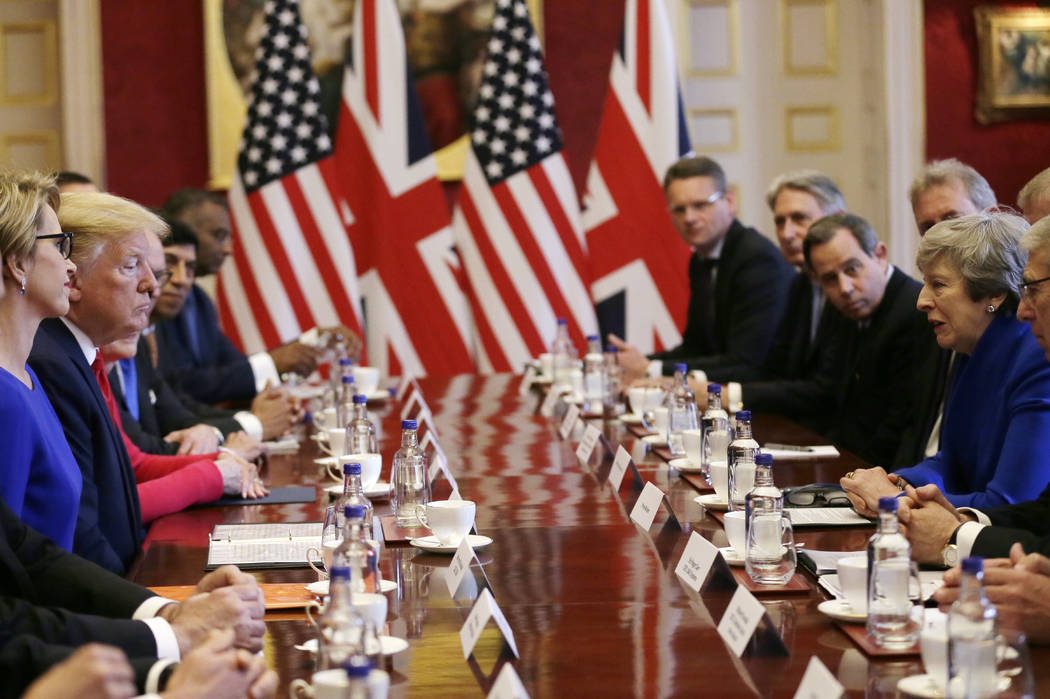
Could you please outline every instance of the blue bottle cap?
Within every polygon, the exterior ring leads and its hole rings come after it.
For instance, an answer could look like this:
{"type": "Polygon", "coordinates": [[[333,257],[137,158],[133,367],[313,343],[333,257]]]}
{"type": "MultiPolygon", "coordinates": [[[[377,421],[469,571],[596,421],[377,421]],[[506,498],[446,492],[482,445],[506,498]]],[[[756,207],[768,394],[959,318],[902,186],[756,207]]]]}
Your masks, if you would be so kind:
{"type": "Polygon", "coordinates": [[[364,656],[353,656],[342,666],[350,680],[367,678],[373,668],[371,660],[364,656]]]}
{"type": "Polygon", "coordinates": [[[675,371],[677,372],[688,373],[688,365],[685,363],[677,363],[675,366],[675,371]]]}
{"type": "Polygon", "coordinates": [[[707,389],[708,392],[718,394],[720,395],[721,391],[721,384],[715,383],[709,383],[707,389]]]}
{"type": "Polygon", "coordinates": [[[586,336],[586,339],[588,342],[597,341],[599,340],[599,336],[595,334],[591,334],[586,336]]]}
{"type": "Polygon", "coordinates": [[[749,421],[753,418],[750,410],[742,409],[736,413],[736,417],[737,421],[749,421]]]}
{"type": "Polygon", "coordinates": [[[617,354],[618,353],[618,349],[616,346],[612,345],[606,345],[604,351],[607,353],[617,354]]]}
{"type": "Polygon", "coordinates": [[[347,463],[343,465],[343,471],[344,475],[361,475],[361,463],[347,463]]]}
{"type": "Polygon", "coordinates": [[[983,572],[983,557],[977,556],[972,556],[964,559],[961,563],[961,568],[964,573],[973,574],[975,575],[983,572]]]}
{"type": "Polygon", "coordinates": [[[363,394],[355,394],[352,399],[354,404],[362,404],[367,403],[367,396],[363,394]]]}
{"type": "Polygon", "coordinates": [[[344,509],[344,514],[346,518],[362,518],[364,514],[364,508],[360,505],[346,505],[344,509]]]}
{"type": "Polygon", "coordinates": [[[755,457],[755,461],[756,465],[773,465],[773,455],[765,452],[759,452],[755,457]]]}
{"type": "Polygon", "coordinates": [[[338,360],[339,366],[350,366],[353,364],[353,360],[347,357],[343,357],[338,360]]]}
{"type": "Polygon", "coordinates": [[[891,512],[896,513],[898,509],[898,499],[895,497],[880,497],[879,499],[878,508],[880,512],[891,512]]]}
{"type": "Polygon", "coordinates": [[[341,380],[343,384],[350,384],[355,383],[355,378],[351,375],[343,375],[341,380]]]}
{"type": "Polygon", "coordinates": [[[350,568],[347,566],[334,566],[329,571],[330,577],[333,581],[338,579],[349,580],[350,578],[350,568]]]}
{"type": "Polygon", "coordinates": [[[402,421],[401,426],[402,430],[416,430],[418,426],[416,419],[406,419],[402,421]]]}

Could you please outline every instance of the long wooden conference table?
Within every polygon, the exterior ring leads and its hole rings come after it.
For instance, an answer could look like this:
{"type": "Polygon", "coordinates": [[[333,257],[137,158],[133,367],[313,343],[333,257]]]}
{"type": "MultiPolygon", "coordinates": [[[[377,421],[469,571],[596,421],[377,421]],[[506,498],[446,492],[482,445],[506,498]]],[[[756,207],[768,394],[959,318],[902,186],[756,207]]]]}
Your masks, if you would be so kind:
{"type": "MultiPolygon", "coordinates": [[[[462,497],[477,502],[477,532],[493,539],[453,599],[443,579],[451,557],[423,552],[409,545],[385,544],[381,559],[382,576],[399,584],[389,595],[389,634],[407,639],[410,648],[386,659],[393,696],[475,696],[487,694],[503,665],[510,661],[531,696],[793,696],[812,656],[817,656],[853,696],[896,696],[897,680],[923,671],[918,656],[870,659],[816,606],[828,597],[809,573],[802,573],[806,591],[758,596],[789,651],[787,656],[757,652],[738,658],[721,639],[716,626],[728,603],[728,592],[697,594],[681,583],[673,572],[692,530],[722,546],[728,545],[720,522],[693,502],[698,491],[655,454],[648,454],[619,421],[602,425],[614,448],[618,442],[634,455],[642,478],[666,492],[681,530],[665,523],[665,512],[647,533],[627,518],[638,492],[626,478],[618,493],[605,481],[610,464],[585,466],[575,456],[576,441],[560,439],[556,424],[536,413],[542,394],[519,395],[519,376],[497,375],[421,379],[419,383],[462,497]],[[490,621],[470,659],[464,660],[459,633],[478,591],[487,586],[512,628],[519,656],[515,658],[490,621]]],[[[144,585],[192,585],[203,575],[211,527],[221,523],[318,521],[328,500],[323,488],[334,482],[314,464],[314,441],[304,438],[299,455],[271,457],[263,473],[267,485],[317,484],[315,503],[194,509],[154,522],[146,548],[129,577],[144,585]]],[[[282,697],[294,678],[310,679],[314,658],[293,646],[316,636],[301,609],[268,613],[264,654],[279,674],[282,697]]],[[[846,452],[836,459],[784,462],[774,466],[778,486],[837,481],[842,474],[867,464],[846,452]]],[[[810,550],[860,550],[872,532],[870,527],[798,529],[794,537],[810,550]]],[[[759,443],[822,444],[820,437],[781,417],[755,416],[754,431],[759,443]]],[[[394,399],[369,408],[378,417],[385,478],[399,442],[400,405],[394,399]]],[[[307,568],[256,571],[260,583],[314,582],[317,574],[307,568]]],[[[1050,696],[1050,650],[1032,649],[1038,696],[1050,696]]],[[[390,511],[388,502],[376,501],[376,515],[390,511]]]]}

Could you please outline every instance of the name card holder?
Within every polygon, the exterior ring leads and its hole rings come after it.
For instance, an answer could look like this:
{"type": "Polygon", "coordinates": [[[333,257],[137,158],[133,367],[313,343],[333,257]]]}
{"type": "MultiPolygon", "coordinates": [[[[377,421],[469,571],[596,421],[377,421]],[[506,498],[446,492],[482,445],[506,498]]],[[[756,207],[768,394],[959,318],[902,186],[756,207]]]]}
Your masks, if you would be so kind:
{"type": "Polygon", "coordinates": [[[568,439],[580,416],[580,408],[575,404],[569,404],[564,417],[559,427],[559,434],[563,440],[568,439]]]}
{"type": "Polygon", "coordinates": [[[552,386],[547,392],[544,399],[540,405],[539,410],[539,414],[544,417],[550,418],[554,416],[555,410],[559,401],[560,393],[552,386]]]}
{"type": "Polygon", "coordinates": [[[592,424],[588,424],[586,428],[583,436],[576,450],[576,457],[585,465],[589,465],[590,460],[596,446],[602,436],[601,431],[598,427],[592,424]]]}
{"type": "Polygon", "coordinates": [[[475,553],[467,538],[464,537],[453,558],[445,572],[445,581],[449,591],[450,597],[455,597],[456,593],[463,581],[465,576],[470,572],[472,564],[476,559],[475,553]]]}
{"type": "Polygon", "coordinates": [[[694,531],[691,535],[675,569],[675,574],[684,585],[701,595],[710,590],[732,590],[737,587],[737,583],[728,564],[714,544],[694,531]]]}
{"type": "Polygon", "coordinates": [[[497,676],[496,680],[487,696],[487,699],[529,699],[529,695],[527,691],[511,663],[507,661],[497,676]]]}
{"type": "Polygon", "coordinates": [[[844,694],[845,689],[835,676],[818,657],[812,656],[798,688],[793,699],[838,699],[844,694]]]}
{"type": "Polygon", "coordinates": [[[662,505],[666,505],[670,517],[677,525],[677,520],[666,494],[652,482],[646,482],[640,494],[632,507],[630,515],[631,520],[647,531],[651,528],[656,516],[662,505]]]}
{"type": "Polygon", "coordinates": [[[487,622],[492,619],[515,657],[519,657],[512,630],[487,586],[479,595],[460,631],[460,636],[464,659],[469,659],[487,622]]]}
{"type": "Polygon", "coordinates": [[[624,476],[629,472],[631,473],[631,490],[641,490],[644,482],[636,465],[630,455],[621,445],[617,447],[615,456],[607,476],[606,480],[610,485],[614,493],[618,493],[621,488],[624,476]]]}
{"type": "Polygon", "coordinates": [[[737,587],[727,608],[719,622],[717,629],[719,634],[730,649],[737,657],[788,656],[789,652],[763,606],[753,594],[742,585],[737,587]]]}
{"type": "Polygon", "coordinates": [[[537,375],[537,371],[534,365],[529,364],[525,370],[521,384],[519,386],[518,392],[520,396],[526,396],[531,389],[537,375]]]}

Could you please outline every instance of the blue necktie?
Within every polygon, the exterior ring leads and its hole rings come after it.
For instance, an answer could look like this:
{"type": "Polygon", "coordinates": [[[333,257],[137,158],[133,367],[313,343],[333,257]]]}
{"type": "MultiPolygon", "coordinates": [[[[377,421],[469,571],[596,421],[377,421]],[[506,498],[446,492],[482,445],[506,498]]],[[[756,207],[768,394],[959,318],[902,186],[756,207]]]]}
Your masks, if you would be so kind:
{"type": "Polygon", "coordinates": [[[137,420],[139,419],[139,404],[137,390],[137,372],[133,358],[117,360],[124,382],[124,392],[125,404],[129,413],[137,420]]]}
{"type": "Polygon", "coordinates": [[[190,293],[178,317],[182,325],[184,332],[184,336],[189,346],[189,350],[197,363],[201,362],[200,344],[196,322],[197,311],[194,297],[190,293]]]}

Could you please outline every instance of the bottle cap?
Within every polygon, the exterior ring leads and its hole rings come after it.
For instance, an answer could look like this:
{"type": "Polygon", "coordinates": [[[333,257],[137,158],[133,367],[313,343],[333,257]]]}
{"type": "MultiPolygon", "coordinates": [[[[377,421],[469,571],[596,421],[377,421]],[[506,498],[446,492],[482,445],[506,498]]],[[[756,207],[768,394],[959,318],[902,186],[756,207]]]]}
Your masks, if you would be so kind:
{"type": "Polygon", "coordinates": [[[330,577],[333,581],[339,579],[350,580],[350,568],[347,566],[334,566],[329,571],[330,577]]]}
{"type": "Polygon", "coordinates": [[[344,475],[361,475],[361,463],[347,463],[343,465],[343,471],[344,475]]]}
{"type": "Polygon", "coordinates": [[[350,366],[353,364],[353,360],[348,357],[343,357],[338,360],[339,366],[350,366]]]}
{"type": "Polygon", "coordinates": [[[355,394],[352,399],[354,404],[363,404],[367,403],[367,396],[363,394],[355,394]]]}
{"type": "Polygon", "coordinates": [[[605,352],[608,353],[616,354],[618,353],[618,349],[616,346],[612,345],[606,345],[604,349],[605,352]]]}
{"type": "Polygon", "coordinates": [[[717,383],[709,383],[707,389],[708,393],[721,394],[721,384],[717,383]]]}
{"type": "Polygon", "coordinates": [[[402,430],[416,430],[418,426],[416,419],[406,419],[402,421],[401,426],[402,430]]]}
{"type": "Polygon", "coordinates": [[[964,559],[961,563],[962,572],[975,575],[983,572],[983,557],[977,556],[972,556],[964,559]]]}
{"type": "Polygon", "coordinates": [[[365,656],[355,655],[347,660],[343,667],[349,679],[356,679],[367,678],[373,668],[371,660],[365,656]]]}
{"type": "Polygon", "coordinates": [[[773,465],[773,455],[765,452],[759,452],[755,457],[755,461],[756,465],[773,465]]]}
{"type": "Polygon", "coordinates": [[[355,378],[351,375],[343,375],[341,380],[343,384],[351,384],[355,383],[355,378]]]}
{"type": "Polygon", "coordinates": [[[586,339],[588,342],[597,341],[599,340],[599,336],[595,334],[591,334],[586,336],[586,339]]]}
{"type": "Polygon", "coordinates": [[[356,518],[361,519],[364,515],[364,508],[360,505],[346,505],[344,509],[345,518],[356,518]]]}
{"type": "Polygon", "coordinates": [[[743,409],[736,412],[736,417],[737,421],[742,421],[740,420],[749,421],[753,418],[750,410],[743,409]]]}
{"type": "Polygon", "coordinates": [[[677,363],[675,366],[675,372],[681,372],[684,374],[688,373],[688,365],[685,363],[677,363]]]}
{"type": "Polygon", "coordinates": [[[880,512],[891,512],[896,513],[898,509],[898,499],[895,497],[880,497],[879,499],[878,508],[880,512]]]}

